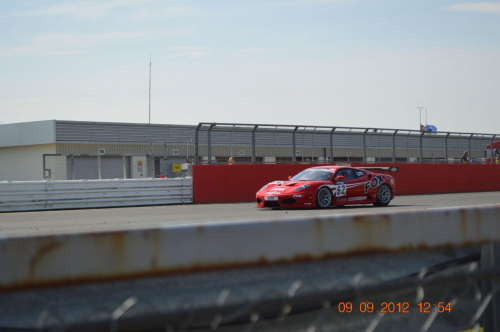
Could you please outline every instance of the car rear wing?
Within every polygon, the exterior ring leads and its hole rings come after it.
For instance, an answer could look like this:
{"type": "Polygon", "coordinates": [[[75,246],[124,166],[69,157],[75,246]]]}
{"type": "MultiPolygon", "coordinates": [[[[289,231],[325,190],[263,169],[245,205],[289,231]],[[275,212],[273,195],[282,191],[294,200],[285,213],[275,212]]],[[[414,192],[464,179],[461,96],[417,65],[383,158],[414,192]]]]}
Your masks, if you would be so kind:
{"type": "Polygon", "coordinates": [[[364,170],[373,171],[381,171],[394,172],[398,172],[399,168],[395,166],[392,166],[388,167],[357,167],[364,170]]]}

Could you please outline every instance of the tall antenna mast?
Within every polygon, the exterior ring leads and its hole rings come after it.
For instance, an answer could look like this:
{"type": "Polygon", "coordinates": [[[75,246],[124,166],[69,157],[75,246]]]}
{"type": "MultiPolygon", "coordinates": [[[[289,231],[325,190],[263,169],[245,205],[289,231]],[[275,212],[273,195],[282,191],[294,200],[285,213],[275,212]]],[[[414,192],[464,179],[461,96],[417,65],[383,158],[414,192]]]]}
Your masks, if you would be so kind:
{"type": "Polygon", "coordinates": [[[150,56],[149,73],[149,125],[151,122],[151,53],[150,51],[150,56]]]}

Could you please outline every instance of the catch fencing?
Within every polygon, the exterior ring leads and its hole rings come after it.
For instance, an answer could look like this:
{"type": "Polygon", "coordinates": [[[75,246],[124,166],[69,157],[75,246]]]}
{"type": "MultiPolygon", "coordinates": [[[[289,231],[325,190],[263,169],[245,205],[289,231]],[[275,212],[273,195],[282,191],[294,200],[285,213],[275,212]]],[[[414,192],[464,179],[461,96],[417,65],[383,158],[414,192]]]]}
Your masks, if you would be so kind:
{"type": "Polygon", "coordinates": [[[470,330],[490,332],[499,331],[500,227],[500,205],[465,208],[349,215],[316,218],[271,220],[259,222],[221,223],[95,234],[62,235],[25,238],[4,238],[0,243],[0,267],[17,267],[4,270],[0,277],[0,327],[49,331],[304,331],[463,331],[470,330]]]}
{"type": "Polygon", "coordinates": [[[195,163],[208,163],[227,162],[227,157],[232,156],[237,162],[268,163],[311,162],[315,163],[344,162],[421,162],[450,163],[459,162],[464,151],[468,151],[471,160],[475,163],[491,162],[491,157],[494,153],[493,143],[500,138],[500,135],[492,134],[448,132],[433,132],[417,130],[377,128],[309,126],[258,124],[215,123],[199,123],[195,133],[195,163]]]}
{"type": "Polygon", "coordinates": [[[0,212],[5,212],[39,210],[68,209],[135,206],[192,203],[192,178],[165,178],[163,179],[131,179],[97,180],[41,181],[20,181],[12,182],[8,181],[0,182],[0,212]]]}

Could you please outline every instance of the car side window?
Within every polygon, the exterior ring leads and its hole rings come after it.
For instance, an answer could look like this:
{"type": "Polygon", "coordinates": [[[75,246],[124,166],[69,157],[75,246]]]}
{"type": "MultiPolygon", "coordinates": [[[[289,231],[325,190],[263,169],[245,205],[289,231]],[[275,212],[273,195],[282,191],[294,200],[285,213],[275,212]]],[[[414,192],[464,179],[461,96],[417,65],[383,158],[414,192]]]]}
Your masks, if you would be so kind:
{"type": "Polygon", "coordinates": [[[363,177],[365,174],[363,171],[355,171],[356,178],[363,177]]]}
{"type": "Polygon", "coordinates": [[[337,172],[337,176],[340,175],[344,176],[345,178],[345,180],[351,180],[355,178],[355,174],[354,174],[353,170],[349,169],[342,169],[337,172]]]}

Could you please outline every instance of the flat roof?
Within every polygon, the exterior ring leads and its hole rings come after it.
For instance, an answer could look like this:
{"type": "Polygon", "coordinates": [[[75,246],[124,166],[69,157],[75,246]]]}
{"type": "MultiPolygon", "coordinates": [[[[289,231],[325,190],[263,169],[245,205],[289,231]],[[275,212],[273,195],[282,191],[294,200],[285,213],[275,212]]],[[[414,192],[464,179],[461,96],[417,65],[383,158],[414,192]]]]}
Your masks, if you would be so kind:
{"type": "Polygon", "coordinates": [[[55,126],[56,122],[55,120],[47,120],[43,121],[39,121],[21,123],[5,124],[0,125],[0,147],[6,147],[23,146],[47,144],[52,144],[56,142],[55,126]]]}

